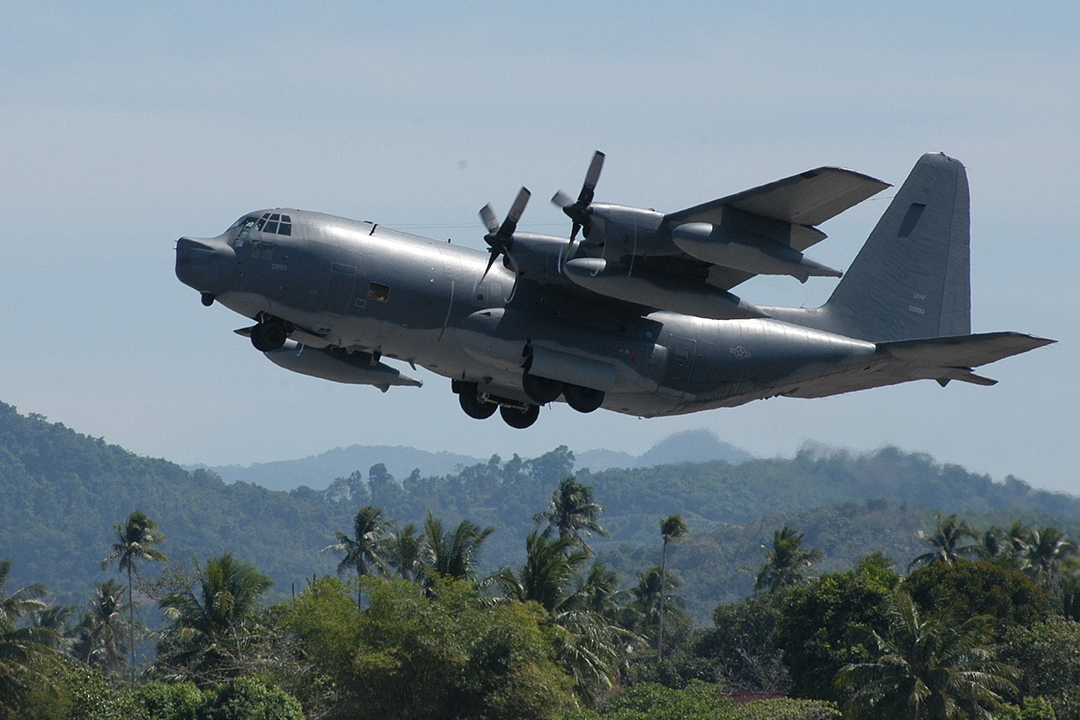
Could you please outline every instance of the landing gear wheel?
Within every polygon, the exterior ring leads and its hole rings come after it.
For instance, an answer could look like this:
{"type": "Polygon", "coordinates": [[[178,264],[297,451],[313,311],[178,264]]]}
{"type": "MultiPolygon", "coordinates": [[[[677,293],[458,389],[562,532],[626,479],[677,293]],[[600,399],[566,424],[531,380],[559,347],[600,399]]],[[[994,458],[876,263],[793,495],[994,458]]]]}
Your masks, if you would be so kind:
{"type": "Polygon", "coordinates": [[[539,415],[540,409],[538,405],[528,405],[522,408],[507,406],[500,406],[500,413],[503,420],[511,427],[518,429],[522,429],[527,428],[535,423],[539,415]]]}
{"type": "Polygon", "coordinates": [[[461,383],[458,391],[459,401],[462,409],[469,417],[480,420],[490,418],[498,408],[496,404],[484,401],[479,398],[478,391],[478,387],[476,383],[461,383]]]}
{"type": "Polygon", "coordinates": [[[582,413],[589,413],[599,408],[602,404],[605,398],[605,394],[603,391],[567,384],[564,390],[564,397],[569,405],[575,410],[582,413]]]}
{"type": "Polygon", "coordinates": [[[523,389],[530,399],[541,405],[555,401],[562,393],[564,388],[564,384],[558,381],[535,376],[527,372],[523,374],[522,381],[523,389]]]}
{"type": "Polygon", "coordinates": [[[262,352],[269,352],[281,348],[285,343],[288,333],[284,323],[276,318],[272,318],[257,324],[251,330],[251,342],[256,349],[262,352]]]}

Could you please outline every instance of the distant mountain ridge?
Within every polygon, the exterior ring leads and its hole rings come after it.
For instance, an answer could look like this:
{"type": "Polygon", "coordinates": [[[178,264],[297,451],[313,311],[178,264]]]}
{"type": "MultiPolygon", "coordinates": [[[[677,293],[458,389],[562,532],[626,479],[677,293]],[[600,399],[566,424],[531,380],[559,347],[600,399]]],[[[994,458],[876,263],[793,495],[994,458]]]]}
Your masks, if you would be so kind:
{"type": "Polygon", "coordinates": [[[576,453],[576,468],[598,472],[613,468],[641,468],[688,462],[695,463],[723,461],[733,465],[756,459],[753,455],[722,440],[709,430],[702,428],[673,434],[660,441],[640,456],[605,450],[595,450],[576,453]]]}
{"type": "MultiPolygon", "coordinates": [[[[378,445],[374,446],[354,445],[299,459],[246,465],[210,466],[201,465],[185,466],[187,470],[202,469],[214,472],[228,483],[247,482],[274,490],[288,491],[304,486],[319,490],[327,488],[335,478],[348,476],[357,471],[364,475],[374,464],[383,463],[389,473],[400,480],[418,469],[423,477],[455,474],[465,467],[485,463],[489,460],[445,451],[431,452],[404,446],[378,445]]],[[[753,455],[721,440],[708,429],[696,429],[670,435],[639,456],[621,452],[601,449],[575,453],[575,469],[596,472],[616,468],[637,468],[685,462],[709,462],[719,460],[736,464],[755,459],[753,455]]]]}
{"type": "Polygon", "coordinates": [[[217,474],[228,483],[245,482],[276,490],[288,491],[304,486],[319,490],[326,489],[337,477],[346,477],[358,470],[365,476],[371,466],[383,463],[389,472],[397,478],[407,477],[414,469],[419,469],[422,476],[448,475],[462,468],[486,461],[470,456],[447,452],[430,452],[403,446],[378,445],[374,446],[353,445],[348,447],[332,449],[322,453],[295,460],[276,461],[249,465],[207,466],[191,466],[187,469],[207,469],[217,474]]]}

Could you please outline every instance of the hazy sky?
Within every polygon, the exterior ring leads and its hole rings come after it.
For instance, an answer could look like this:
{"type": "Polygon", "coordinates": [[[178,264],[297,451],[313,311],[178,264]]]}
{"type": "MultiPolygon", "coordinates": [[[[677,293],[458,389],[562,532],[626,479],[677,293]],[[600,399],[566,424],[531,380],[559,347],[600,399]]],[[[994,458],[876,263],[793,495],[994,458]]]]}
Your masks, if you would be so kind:
{"type": "MultiPolygon", "coordinates": [[[[478,455],[537,455],[559,445],[640,452],[675,431],[702,427],[758,455],[791,454],[806,441],[867,451],[890,443],[1001,478],[1010,472],[1038,486],[1080,493],[1077,216],[1080,190],[1080,4],[1069,2],[746,3],[745,11],[714,2],[513,3],[122,3],[98,4],[5,0],[0,13],[0,400],[138,452],[186,463],[225,464],[295,458],[354,443],[406,445],[478,455]],[[231,331],[247,322],[218,304],[208,310],[173,274],[173,244],[180,235],[213,236],[251,209],[281,205],[325,211],[482,248],[478,209],[489,200],[502,215],[522,183],[535,191],[522,228],[567,233],[569,221],[545,201],[558,187],[576,194],[594,148],[608,153],[597,199],[674,210],[822,165],[845,165],[899,185],[922,152],[942,150],[967,164],[972,195],[973,330],[1023,330],[1061,343],[982,369],[1001,383],[991,388],[923,382],[820,400],[777,399],[671,419],[642,420],[604,412],[584,416],[557,404],[526,432],[464,417],[446,380],[422,371],[423,389],[339,386],[289,373],[267,361],[231,331]]],[[[888,203],[888,191],[822,226],[830,237],[812,252],[820,262],[846,268],[888,203]]],[[[836,281],[752,280],[737,291],[754,304],[819,305],[836,281]]]]}

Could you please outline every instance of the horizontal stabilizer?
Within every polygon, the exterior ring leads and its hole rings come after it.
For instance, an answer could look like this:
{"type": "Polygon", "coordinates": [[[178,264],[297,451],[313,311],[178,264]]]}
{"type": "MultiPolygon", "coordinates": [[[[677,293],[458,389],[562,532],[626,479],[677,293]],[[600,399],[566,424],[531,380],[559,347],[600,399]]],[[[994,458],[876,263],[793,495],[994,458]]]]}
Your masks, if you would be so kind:
{"type": "Polygon", "coordinates": [[[805,226],[817,225],[835,216],[886,188],[889,184],[866,175],[842,168],[822,167],[667,215],[666,220],[670,226],[691,222],[720,223],[722,207],[727,206],[769,219],[805,226]]]}
{"type": "Polygon", "coordinates": [[[978,375],[970,371],[966,371],[958,377],[941,379],[938,383],[947,383],[950,379],[954,379],[972,384],[988,387],[996,385],[998,381],[987,377],[978,375]]]}
{"type": "Polygon", "coordinates": [[[877,343],[878,352],[890,357],[924,367],[953,368],[973,368],[1050,344],[1056,341],[1019,333],[999,332],[993,333],[877,343]]]}
{"type": "Polygon", "coordinates": [[[991,387],[997,381],[972,373],[973,368],[1056,342],[1052,340],[1011,332],[994,333],[879,343],[873,359],[835,373],[801,381],[776,392],[791,397],[814,398],[891,385],[914,380],[931,379],[944,386],[953,380],[991,387]]]}

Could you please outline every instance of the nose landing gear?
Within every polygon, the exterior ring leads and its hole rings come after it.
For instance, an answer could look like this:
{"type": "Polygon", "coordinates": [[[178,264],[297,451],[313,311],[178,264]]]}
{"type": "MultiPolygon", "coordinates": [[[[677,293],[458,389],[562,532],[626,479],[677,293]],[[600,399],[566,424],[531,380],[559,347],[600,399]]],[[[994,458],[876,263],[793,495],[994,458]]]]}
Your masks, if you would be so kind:
{"type": "Polygon", "coordinates": [[[270,317],[261,321],[251,329],[250,339],[254,347],[261,352],[269,352],[281,348],[287,339],[289,330],[283,321],[277,318],[270,317]]]}

